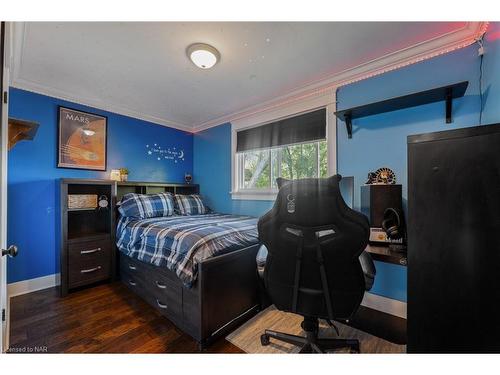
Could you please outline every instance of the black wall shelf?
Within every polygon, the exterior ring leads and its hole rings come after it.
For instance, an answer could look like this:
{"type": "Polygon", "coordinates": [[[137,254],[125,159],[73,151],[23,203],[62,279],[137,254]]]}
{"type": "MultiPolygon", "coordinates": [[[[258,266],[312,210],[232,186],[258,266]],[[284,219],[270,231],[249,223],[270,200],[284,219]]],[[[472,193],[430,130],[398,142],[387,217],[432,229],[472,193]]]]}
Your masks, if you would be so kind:
{"type": "Polygon", "coordinates": [[[452,123],[452,100],[464,96],[466,90],[468,86],[468,80],[454,84],[450,85],[410,94],[351,108],[335,112],[336,116],[345,122],[349,138],[352,138],[352,120],[363,117],[422,105],[440,101],[446,101],[445,109],[446,123],[452,123]]]}

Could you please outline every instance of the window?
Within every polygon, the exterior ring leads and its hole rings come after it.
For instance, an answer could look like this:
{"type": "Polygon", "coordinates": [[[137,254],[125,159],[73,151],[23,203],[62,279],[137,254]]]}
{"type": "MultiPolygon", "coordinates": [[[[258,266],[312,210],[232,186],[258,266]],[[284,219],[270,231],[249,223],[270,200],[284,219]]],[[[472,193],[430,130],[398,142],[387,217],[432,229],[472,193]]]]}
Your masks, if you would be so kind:
{"type": "Polygon", "coordinates": [[[249,193],[262,194],[271,194],[277,191],[276,178],[281,177],[289,179],[320,177],[326,177],[328,172],[328,154],[326,136],[326,108],[310,112],[253,128],[243,130],[236,133],[235,175],[235,194],[245,194],[249,193]]]}
{"type": "Polygon", "coordinates": [[[273,148],[237,153],[239,172],[239,191],[243,190],[268,191],[277,189],[276,182],[276,178],[281,177],[292,179],[314,177],[327,177],[327,144],[326,140],[296,144],[273,148]]]}

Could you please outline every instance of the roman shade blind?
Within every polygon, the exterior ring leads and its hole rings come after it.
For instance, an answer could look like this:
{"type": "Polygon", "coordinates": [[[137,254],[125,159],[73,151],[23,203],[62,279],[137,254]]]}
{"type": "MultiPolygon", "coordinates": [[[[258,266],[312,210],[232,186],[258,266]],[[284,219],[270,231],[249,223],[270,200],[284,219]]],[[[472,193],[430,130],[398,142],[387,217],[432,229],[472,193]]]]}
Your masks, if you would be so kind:
{"type": "Polygon", "coordinates": [[[237,152],[241,152],[287,145],[298,143],[322,140],[326,138],[326,110],[325,108],[300,115],[253,128],[244,130],[237,132],[237,152]]]}

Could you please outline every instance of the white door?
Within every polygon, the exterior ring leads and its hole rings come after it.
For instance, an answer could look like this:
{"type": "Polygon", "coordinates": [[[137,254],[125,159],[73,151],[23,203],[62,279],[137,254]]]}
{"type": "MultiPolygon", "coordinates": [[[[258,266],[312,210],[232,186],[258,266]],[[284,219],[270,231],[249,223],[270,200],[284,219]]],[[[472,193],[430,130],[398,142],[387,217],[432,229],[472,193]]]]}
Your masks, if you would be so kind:
{"type": "Polygon", "coordinates": [[[8,347],[8,321],[9,317],[8,310],[6,271],[7,255],[17,253],[17,249],[14,246],[6,251],[7,232],[6,228],[7,208],[7,155],[8,133],[8,76],[9,74],[8,63],[10,55],[9,50],[10,46],[9,39],[10,35],[9,31],[10,23],[1,22],[0,56],[1,62],[0,68],[1,98],[1,125],[0,130],[1,146],[0,157],[0,249],[2,249],[2,255],[0,258],[0,306],[2,315],[1,320],[1,325],[0,348],[3,353],[8,347]]]}

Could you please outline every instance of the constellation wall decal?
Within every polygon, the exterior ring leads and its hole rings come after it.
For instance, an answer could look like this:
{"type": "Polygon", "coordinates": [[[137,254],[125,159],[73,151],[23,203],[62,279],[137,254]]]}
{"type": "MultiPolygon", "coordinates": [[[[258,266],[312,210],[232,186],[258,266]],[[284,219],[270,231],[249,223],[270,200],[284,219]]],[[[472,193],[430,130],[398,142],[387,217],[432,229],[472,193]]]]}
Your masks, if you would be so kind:
{"type": "Polygon", "coordinates": [[[160,144],[155,143],[151,145],[150,144],[146,144],[147,155],[155,158],[159,161],[173,161],[174,163],[183,162],[185,159],[184,149],[178,149],[175,147],[171,147],[163,148],[160,144]]]}

